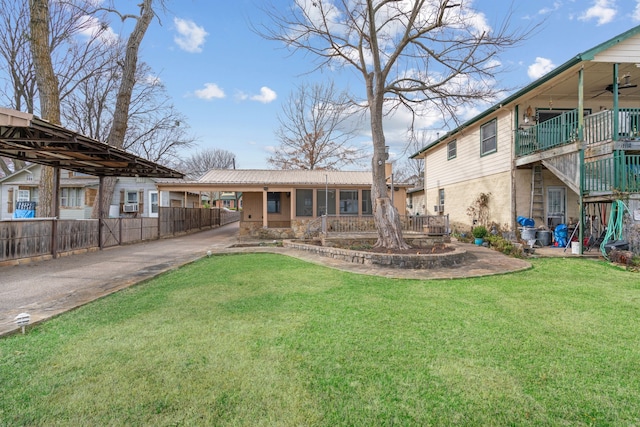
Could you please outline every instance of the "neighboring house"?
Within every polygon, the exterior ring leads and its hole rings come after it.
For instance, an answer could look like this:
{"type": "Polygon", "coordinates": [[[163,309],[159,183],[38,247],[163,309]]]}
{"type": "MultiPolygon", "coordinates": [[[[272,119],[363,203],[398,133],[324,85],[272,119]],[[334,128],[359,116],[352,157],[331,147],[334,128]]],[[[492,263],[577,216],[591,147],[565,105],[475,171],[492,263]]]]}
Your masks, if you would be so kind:
{"type": "Polygon", "coordinates": [[[577,55],[551,72],[429,144],[411,157],[425,159],[425,191],[427,214],[436,214],[436,208],[448,214],[453,228],[467,231],[477,218],[477,209],[472,209],[481,195],[489,195],[485,209],[489,222],[513,231],[519,226],[516,219],[520,216],[534,219],[536,227],[553,228],[559,224],[576,224],[584,211],[583,231],[593,227],[601,233],[614,201],[622,199],[631,211],[632,221],[640,222],[640,60],[640,25],[608,41],[577,55]]]}
{"type": "MultiPolygon", "coordinates": [[[[280,170],[246,170],[214,169],[207,173],[197,181],[186,182],[174,181],[159,181],[158,188],[163,191],[219,192],[242,192],[242,214],[240,224],[240,237],[281,238],[302,237],[307,229],[309,223],[316,220],[326,213],[331,216],[346,217],[372,216],[372,204],[371,195],[372,175],[371,171],[280,170]]],[[[394,184],[393,201],[401,216],[406,214],[406,184],[394,184]]]]}
{"type": "MultiPolygon", "coordinates": [[[[108,215],[112,217],[158,217],[158,206],[187,207],[199,207],[198,194],[171,193],[160,194],[156,186],[157,179],[151,178],[121,177],[117,181],[111,206],[108,215]]],[[[60,219],[86,219],[91,218],[92,209],[99,186],[99,179],[93,176],[65,170],[60,170],[60,219]]],[[[42,165],[32,164],[0,180],[0,219],[5,220],[14,218],[20,202],[33,202],[38,203],[38,186],[42,165]]]]}
{"type": "Polygon", "coordinates": [[[242,192],[218,192],[213,194],[215,195],[212,205],[212,207],[222,208],[226,208],[234,210],[242,210],[242,192]]]}
{"type": "MultiPolygon", "coordinates": [[[[411,215],[426,215],[427,213],[426,199],[424,187],[422,185],[420,186],[407,189],[407,213],[411,215]]],[[[434,210],[435,213],[441,213],[439,208],[434,210]]]]}

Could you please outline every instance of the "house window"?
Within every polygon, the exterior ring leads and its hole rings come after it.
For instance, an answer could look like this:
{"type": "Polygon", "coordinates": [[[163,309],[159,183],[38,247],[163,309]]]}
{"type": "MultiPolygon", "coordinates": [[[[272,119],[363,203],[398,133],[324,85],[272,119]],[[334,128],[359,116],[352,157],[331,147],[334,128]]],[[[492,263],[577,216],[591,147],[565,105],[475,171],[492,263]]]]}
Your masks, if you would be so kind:
{"type": "Polygon", "coordinates": [[[447,159],[449,160],[454,159],[457,155],[457,141],[455,140],[450,142],[447,145],[447,159]]]}
{"type": "Polygon", "coordinates": [[[482,126],[480,130],[481,142],[481,156],[483,156],[497,151],[497,120],[494,119],[490,122],[482,126]]]}
{"type": "Polygon", "coordinates": [[[18,202],[25,201],[30,201],[30,192],[29,190],[25,190],[19,189],[17,193],[17,197],[16,201],[18,202]]]}
{"type": "Polygon", "coordinates": [[[371,194],[371,190],[362,190],[362,214],[365,215],[372,215],[372,205],[371,194]]]}
{"type": "Polygon", "coordinates": [[[277,192],[268,192],[267,195],[267,212],[270,213],[280,213],[281,206],[280,205],[280,199],[281,193],[277,192]]]}
{"type": "Polygon", "coordinates": [[[297,189],[296,192],[296,216],[302,217],[306,217],[313,216],[313,190],[307,189],[297,189]]]}
{"type": "Polygon", "coordinates": [[[328,192],[324,190],[317,190],[317,216],[321,216],[326,214],[331,215],[336,215],[336,189],[329,189],[328,192]],[[325,206],[328,204],[328,207],[325,206]]]}
{"type": "Polygon", "coordinates": [[[150,191],[149,193],[150,217],[157,217],[159,212],[159,195],[158,191],[150,191]]]}
{"type": "Polygon", "coordinates": [[[125,203],[128,204],[137,204],[138,202],[138,192],[136,191],[126,191],[125,198],[125,203]]]}
{"type": "Polygon", "coordinates": [[[82,188],[61,188],[60,205],[62,207],[82,207],[82,188]]]}
{"type": "Polygon", "coordinates": [[[444,189],[440,189],[439,192],[439,204],[440,206],[444,206],[445,200],[445,191],[444,189]]]}
{"type": "Polygon", "coordinates": [[[358,190],[340,190],[340,214],[351,215],[358,215],[358,190]]]}

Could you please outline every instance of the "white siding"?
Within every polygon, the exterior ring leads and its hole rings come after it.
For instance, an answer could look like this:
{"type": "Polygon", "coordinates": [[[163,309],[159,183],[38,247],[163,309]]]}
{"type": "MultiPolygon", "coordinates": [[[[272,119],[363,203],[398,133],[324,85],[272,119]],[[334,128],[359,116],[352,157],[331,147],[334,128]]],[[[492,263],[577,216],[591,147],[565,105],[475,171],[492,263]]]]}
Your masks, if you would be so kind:
{"type": "Polygon", "coordinates": [[[490,175],[502,173],[510,170],[512,146],[512,117],[509,111],[501,112],[497,122],[497,151],[484,156],[480,156],[480,126],[493,120],[497,116],[492,116],[457,135],[457,156],[453,159],[447,161],[447,143],[454,139],[442,143],[436,148],[429,152],[425,164],[425,189],[434,189],[471,180],[477,179],[490,175]]]}
{"type": "Polygon", "coordinates": [[[627,63],[636,63],[640,62],[640,36],[636,36],[623,41],[608,49],[594,56],[594,62],[604,62],[627,63]]]}

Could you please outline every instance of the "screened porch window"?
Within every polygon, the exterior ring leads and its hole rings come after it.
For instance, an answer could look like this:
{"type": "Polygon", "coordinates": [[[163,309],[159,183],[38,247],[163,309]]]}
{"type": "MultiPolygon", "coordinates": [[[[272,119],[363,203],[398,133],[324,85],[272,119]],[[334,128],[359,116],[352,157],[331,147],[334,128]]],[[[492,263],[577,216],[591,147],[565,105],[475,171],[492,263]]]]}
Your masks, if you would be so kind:
{"type": "Polygon", "coordinates": [[[321,216],[326,214],[331,215],[336,215],[336,189],[329,189],[328,192],[324,190],[317,190],[317,216],[321,216]],[[326,206],[328,202],[328,209],[326,206]]]}
{"type": "Polygon", "coordinates": [[[300,217],[304,217],[313,216],[313,190],[309,189],[297,189],[296,192],[296,216],[300,217]]]}
{"type": "Polygon", "coordinates": [[[372,215],[372,205],[371,194],[371,190],[362,190],[362,214],[365,215],[372,215]]]}
{"type": "Polygon", "coordinates": [[[358,215],[358,190],[340,190],[340,214],[349,215],[358,215]]]}

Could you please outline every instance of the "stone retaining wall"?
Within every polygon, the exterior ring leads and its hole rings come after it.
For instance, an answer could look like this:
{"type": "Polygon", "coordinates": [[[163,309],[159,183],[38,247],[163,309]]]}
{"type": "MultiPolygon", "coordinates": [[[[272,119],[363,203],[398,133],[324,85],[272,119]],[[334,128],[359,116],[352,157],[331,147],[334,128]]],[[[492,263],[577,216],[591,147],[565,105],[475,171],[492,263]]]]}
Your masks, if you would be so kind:
{"type": "Polygon", "coordinates": [[[283,246],[299,250],[313,252],[319,255],[354,263],[387,267],[393,268],[424,269],[443,267],[454,267],[462,265],[467,257],[467,251],[454,246],[452,251],[442,254],[418,254],[414,255],[398,254],[384,254],[331,247],[315,245],[293,240],[283,241],[283,246]]]}

